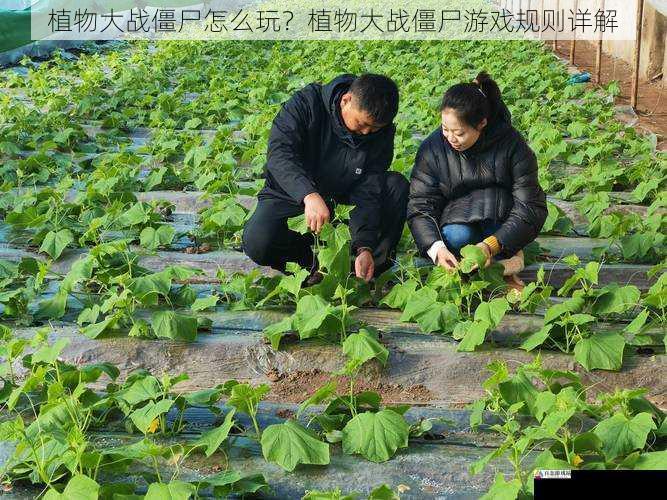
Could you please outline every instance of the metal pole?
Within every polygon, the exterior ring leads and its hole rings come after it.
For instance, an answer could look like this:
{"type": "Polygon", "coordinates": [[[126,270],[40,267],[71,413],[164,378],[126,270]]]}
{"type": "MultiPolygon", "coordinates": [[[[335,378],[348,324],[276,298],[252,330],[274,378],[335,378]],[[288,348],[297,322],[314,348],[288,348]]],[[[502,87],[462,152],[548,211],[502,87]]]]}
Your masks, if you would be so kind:
{"type": "Polygon", "coordinates": [[[637,104],[639,73],[641,41],[644,0],[638,0],[637,12],[636,35],[634,54],[631,97],[631,105],[634,110],[637,104]]]}
{"type": "MultiPolygon", "coordinates": [[[[597,42],[596,53],[596,80],[595,80],[598,85],[601,83],[601,66],[602,52],[603,36],[603,32],[604,31],[600,30],[599,38],[597,42]]],[[[601,0],[601,6],[600,11],[604,14],[605,1],[601,0]]]]}
{"type": "MultiPolygon", "coordinates": [[[[570,49],[570,57],[569,55],[570,64],[574,65],[575,56],[576,38],[576,30],[573,30],[572,35],[572,37],[570,49]]],[[[574,5],[573,10],[576,20],[577,4],[577,0],[574,0],[574,5]]]]}
{"type": "Polygon", "coordinates": [[[559,0],[556,0],[556,6],[554,20],[556,24],[554,28],[553,49],[553,50],[557,52],[557,33],[559,12],[559,0]]]}

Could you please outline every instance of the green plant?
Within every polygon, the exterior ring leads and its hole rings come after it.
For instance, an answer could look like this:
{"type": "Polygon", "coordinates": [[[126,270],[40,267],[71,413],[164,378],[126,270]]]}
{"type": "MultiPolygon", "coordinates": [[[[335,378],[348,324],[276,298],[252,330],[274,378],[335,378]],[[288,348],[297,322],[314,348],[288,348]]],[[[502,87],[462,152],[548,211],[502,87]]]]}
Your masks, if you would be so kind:
{"type": "Polygon", "coordinates": [[[621,368],[626,344],[643,345],[654,343],[653,339],[641,333],[650,312],[642,308],[632,322],[622,331],[596,331],[594,328],[601,318],[611,318],[637,311],[641,293],[635,285],[620,286],[616,284],[610,284],[596,289],[601,264],[594,261],[580,267],[578,257],[572,255],[563,260],[573,267],[573,273],[558,291],[558,295],[565,296],[572,291],[571,297],[550,306],[546,311],[544,317],[544,326],[538,331],[527,336],[520,347],[529,351],[541,346],[554,347],[566,353],[574,353],[575,360],[588,370],[598,369],[617,370],[621,368]]]}
{"type": "Polygon", "coordinates": [[[470,469],[473,474],[478,473],[495,460],[508,459],[514,471],[509,481],[500,473],[485,498],[496,498],[499,494],[506,498],[518,498],[533,495],[533,471],[537,469],[641,469],[664,468],[667,458],[665,447],[665,414],[646,399],[644,390],[629,390],[598,394],[596,402],[589,402],[587,392],[576,373],[543,369],[538,355],[532,363],[519,366],[514,374],[510,374],[505,363],[496,361],[488,365],[491,375],[483,384],[487,396],[472,405],[471,426],[476,429],[483,425],[485,411],[500,421],[486,427],[504,438],[501,445],[472,465],[470,469]]]}
{"type": "MultiPolygon", "coordinates": [[[[283,277],[261,303],[262,304],[276,296],[286,295],[297,304],[294,315],[264,329],[266,334],[275,349],[279,346],[281,338],[291,332],[296,332],[301,340],[316,337],[343,343],[355,324],[351,314],[357,308],[356,304],[361,304],[370,298],[368,286],[351,274],[350,239],[349,228],[343,224],[326,224],[315,240],[316,252],[323,278],[321,282],[308,288],[302,288],[302,283],[309,273],[293,264],[290,268],[292,275],[283,277]]],[[[307,232],[302,216],[290,222],[292,228],[307,232]]]]}
{"type": "Polygon", "coordinates": [[[148,483],[147,498],[162,498],[166,491],[176,495],[208,490],[218,495],[252,493],[268,487],[262,475],[245,476],[230,470],[192,482],[179,481],[179,465],[192,453],[202,451],[207,457],[216,452],[227,438],[234,423],[235,410],[228,411],[220,425],[202,433],[188,444],[163,444],[156,439],[160,436],[176,436],[184,430],[183,416],[186,410],[195,406],[208,408],[213,414],[220,415],[221,411],[216,403],[235,383],[185,394],[174,394],[175,385],[187,379],[186,375],[157,378],[143,369],[131,373],[121,385],[116,383],[120,373],[117,367],[107,363],[88,364],[78,367],[60,360],[61,351],[69,342],[63,338],[50,345],[46,342],[48,329],[42,329],[31,339],[16,339],[9,328],[1,326],[0,350],[5,360],[0,368],[0,376],[4,382],[0,397],[4,418],[0,426],[0,437],[9,447],[10,453],[0,472],[2,481],[27,481],[45,486],[45,498],[100,497],[118,494],[130,495],[135,493],[137,484],[118,482],[97,483],[101,474],[126,473],[133,464],[149,463],[152,470],[142,474],[148,483]],[[127,445],[115,446],[93,438],[94,432],[123,424],[129,432],[139,431],[144,437],[127,445]],[[17,380],[13,366],[19,359],[28,372],[22,381],[17,380]],[[176,463],[176,471],[167,478],[162,463],[176,463]],[[92,388],[102,376],[109,380],[103,392],[92,388]],[[170,423],[167,417],[175,412],[170,423]]]}
{"type": "Polygon", "coordinates": [[[481,250],[473,245],[468,245],[461,250],[462,257],[457,270],[449,271],[439,267],[430,268],[424,280],[421,271],[412,271],[408,268],[399,271],[399,283],[379,302],[392,307],[402,309],[401,321],[416,321],[425,332],[451,333],[457,340],[461,340],[459,350],[471,351],[483,342],[488,332],[497,326],[509,307],[506,297],[492,297],[499,291],[504,292],[505,284],[502,278],[502,266],[495,264],[484,268],[485,258],[481,250]],[[486,301],[486,297],[491,297],[490,301],[486,301]]]}

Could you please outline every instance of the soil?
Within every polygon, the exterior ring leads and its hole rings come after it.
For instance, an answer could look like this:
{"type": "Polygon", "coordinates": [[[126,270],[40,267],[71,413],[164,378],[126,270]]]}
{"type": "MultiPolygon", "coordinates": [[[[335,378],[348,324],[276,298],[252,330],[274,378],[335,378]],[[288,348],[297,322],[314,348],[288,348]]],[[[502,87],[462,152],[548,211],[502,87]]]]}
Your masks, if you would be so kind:
{"type": "Polygon", "coordinates": [[[293,410],[287,408],[278,409],[275,413],[276,416],[280,418],[287,419],[293,418],[296,414],[293,410]]]}
{"type": "Polygon", "coordinates": [[[212,250],[212,246],[208,243],[204,243],[198,246],[193,246],[187,247],[184,249],[184,253],[191,254],[197,254],[208,253],[212,250]]]}
{"type": "MultiPolygon", "coordinates": [[[[655,133],[658,137],[657,151],[667,151],[667,84],[663,83],[665,75],[660,78],[654,78],[649,81],[640,79],[638,91],[637,107],[636,111],[639,121],[636,127],[638,129],[655,133]]],[[[603,51],[601,65],[601,84],[605,85],[613,80],[618,80],[622,92],[616,99],[616,104],[629,106],[632,82],[632,66],[626,62],[603,51]]],[[[594,86],[595,74],[596,45],[588,41],[578,40],[576,43],[574,65],[582,71],[588,71],[592,76],[592,81],[586,85],[594,86]]],[[[556,52],[561,58],[569,61],[571,41],[558,41],[556,52]]],[[[547,47],[552,47],[550,42],[547,47]]]]}
{"type": "MultiPolygon", "coordinates": [[[[271,385],[271,391],[267,398],[268,400],[282,402],[300,403],[306,399],[316,390],[331,380],[331,374],[318,370],[311,371],[297,371],[286,374],[271,385]]],[[[434,399],[433,394],[423,385],[404,386],[396,384],[391,384],[358,378],[355,384],[355,392],[374,391],[381,395],[384,403],[428,402],[434,399]]],[[[349,386],[349,377],[332,377],[337,382],[340,394],[345,394],[349,386]]]]}

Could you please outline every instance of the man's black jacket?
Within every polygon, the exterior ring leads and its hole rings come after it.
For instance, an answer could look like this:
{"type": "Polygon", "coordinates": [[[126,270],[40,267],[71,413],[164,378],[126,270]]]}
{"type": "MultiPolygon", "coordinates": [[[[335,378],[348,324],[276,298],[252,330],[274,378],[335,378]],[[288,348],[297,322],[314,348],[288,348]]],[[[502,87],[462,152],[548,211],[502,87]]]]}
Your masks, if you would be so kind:
{"type": "Polygon", "coordinates": [[[268,144],[267,162],[265,166],[266,185],[258,195],[275,197],[302,204],[304,196],[315,192],[343,203],[355,205],[355,209],[351,212],[350,226],[353,251],[360,247],[376,247],[380,223],[380,198],[382,190],[383,174],[389,167],[393,158],[393,145],[395,126],[391,124],[376,132],[366,135],[352,134],[345,126],[340,115],[339,100],[355,79],[355,75],[342,75],[325,85],[313,83],[298,91],[285,103],[273,122],[268,144]]]}
{"type": "Polygon", "coordinates": [[[503,250],[503,255],[512,255],[536,238],[547,217],[546,197],[538,182],[537,161],[535,155],[521,135],[512,125],[509,112],[503,103],[500,113],[485,127],[476,144],[461,153],[452,148],[439,128],[427,137],[419,148],[411,176],[410,194],[407,213],[408,224],[419,249],[423,256],[434,242],[441,239],[439,227],[452,223],[469,223],[484,220],[499,221],[503,223],[495,234],[503,250]]]}

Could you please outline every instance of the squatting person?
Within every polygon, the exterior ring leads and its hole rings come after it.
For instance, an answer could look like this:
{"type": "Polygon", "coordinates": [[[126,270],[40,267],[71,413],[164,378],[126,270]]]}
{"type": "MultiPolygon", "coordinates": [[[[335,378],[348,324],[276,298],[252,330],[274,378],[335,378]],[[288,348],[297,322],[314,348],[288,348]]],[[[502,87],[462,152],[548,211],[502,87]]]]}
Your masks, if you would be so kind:
{"type": "Polygon", "coordinates": [[[446,91],[441,104],[442,126],[427,137],[420,146],[411,175],[407,218],[409,227],[422,255],[430,257],[435,264],[450,270],[457,267],[461,248],[469,244],[475,244],[482,249],[487,258],[487,266],[496,257],[506,268],[506,280],[511,287],[521,289],[523,284],[516,275],[523,267],[523,248],[537,237],[547,217],[546,196],[538,181],[538,167],[535,155],[522,136],[511,124],[510,113],[502,99],[499,87],[486,72],[481,72],[472,83],[455,84],[446,91]]]}
{"type": "Polygon", "coordinates": [[[243,246],[245,253],[256,263],[284,271],[287,262],[294,262],[311,271],[311,278],[317,281],[316,266],[312,248],[314,241],[312,233],[302,235],[287,228],[287,219],[304,213],[309,229],[317,233],[330,218],[333,203],[355,205],[350,215],[351,246],[355,259],[354,267],[356,276],[367,281],[391,265],[391,257],[400,238],[405,219],[409,186],[407,179],[399,173],[387,171],[392,161],[395,129],[393,122],[398,110],[399,94],[396,84],[386,76],[371,74],[357,76],[344,74],[325,85],[313,83],[298,91],[284,104],[273,122],[269,138],[264,187],[259,193],[257,207],[244,227],[243,246]]]}

